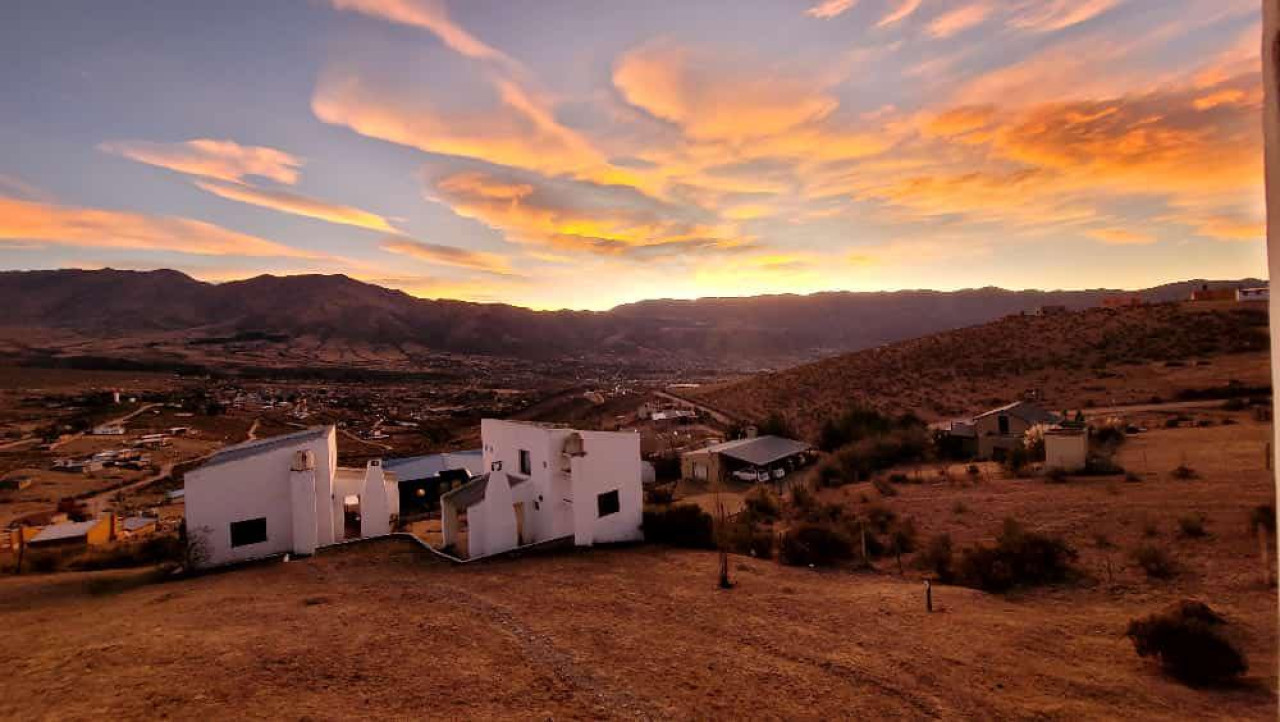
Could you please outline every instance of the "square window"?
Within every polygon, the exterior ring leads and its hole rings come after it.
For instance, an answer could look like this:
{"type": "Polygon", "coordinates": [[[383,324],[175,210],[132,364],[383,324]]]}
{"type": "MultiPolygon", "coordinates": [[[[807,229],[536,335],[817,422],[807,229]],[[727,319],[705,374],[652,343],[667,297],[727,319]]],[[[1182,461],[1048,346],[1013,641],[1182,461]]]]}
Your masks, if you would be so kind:
{"type": "Polygon", "coordinates": [[[522,475],[530,475],[532,470],[531,455],[529,451],[521,449],[519,452],[519,470],[522,475]]]}
{"type": "Polygon", "coordinates": [[[230,526],[231,547],[237,547],[261,543],[267,541],[267,526],[266,517],[233,522],[230,526]]]}
{"type": "Polygon", "coordinates": [[[620,499],[618,490],[614,490],[605,493],[599,494],[597,498],[598,513],[598,517],[602,518],[620,511],[620,499]]]}

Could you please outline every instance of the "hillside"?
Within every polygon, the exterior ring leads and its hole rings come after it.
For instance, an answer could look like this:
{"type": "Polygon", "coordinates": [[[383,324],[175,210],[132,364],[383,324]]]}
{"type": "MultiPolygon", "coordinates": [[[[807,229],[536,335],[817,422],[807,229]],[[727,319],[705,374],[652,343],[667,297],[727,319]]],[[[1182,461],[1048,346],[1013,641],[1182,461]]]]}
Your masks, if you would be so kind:
{"type": "MultiPolygon", "coordinates": [[[[222,361],[266,363],[278,357],[324,364],[414,362],[425,353],[475,354],[536,359],[584,356],[658,365],[699,365],[742,370],[787,366],[827,356],[976,324],[1043,305],[1058,304],[1078,309],[1094,306],[1113,291],[1012,291],[990,288],[950,292],[835,293],[644,302],[620,306],[607,312],[535,311],[510,305],[422,299],[343,276],[266,276],[220,284],[203,283],[175,271],[105,271],[64,270],[0,273],[0,305],[7,310],[0,331],[0,352],[30,356],[102,355],[119,358],[201,362],[186,346],[195,342],[202,357],[222,353],[222,361]]],[[[1144,297],[1156,301],[1184,298],[1199,280],[1143,290],[1144,297]]],[[[1259,283],[1246,280],[1214,284],[1233,286],[1259,283]]]]}
{"type": "Polygon", "coordinates": [[[1014,719],[1174,719],[1274,719],[1274,596],[1257,590],[1228,609],[1257,630],[1249,648],[1256,678],[1236,689],[1200,691],[1171,682],[1134,654],[1122,632],[1129,619],[1165,602],[1163,596],[1115,598],[1105,593],[1041,594],[1021,603],[961,588],[937,588],[938,613],[924,613],[919,582],[882,575],[821,573],[735,556],[733,591],[715,588],[715,553],[640,547],[445,568],[403,542],[388,541],[325,551],[312,559],[263,565],[187,580],[148,584],[143,571],[0,578],[0,643],[18,652],[0,683],[0,718],[219,718],[232,708],[241,718],[526,719],[1014,719]]]}
{"type": "Polygon", "coordinates": [[[1265,311],[1230,307],[1211,309],[1171,303],[1119,310],[1099,309],[1049,316],[1012,316],[987,324],[955,330],[836,357],[776,373],[763,374],[701,391],[699,396],[709,404],[745,419],[761,419],[777,411],[801,434],[814,435],[822,422],[856,404],[893,412],[911,411],[934,420],[970,413],[1019,398],[1027,391],[1037,391],[1050,408],[1076,408],[1167,399],[1180,391],[1235,382],[1269,386],[1267,317],[1265,311]]]}

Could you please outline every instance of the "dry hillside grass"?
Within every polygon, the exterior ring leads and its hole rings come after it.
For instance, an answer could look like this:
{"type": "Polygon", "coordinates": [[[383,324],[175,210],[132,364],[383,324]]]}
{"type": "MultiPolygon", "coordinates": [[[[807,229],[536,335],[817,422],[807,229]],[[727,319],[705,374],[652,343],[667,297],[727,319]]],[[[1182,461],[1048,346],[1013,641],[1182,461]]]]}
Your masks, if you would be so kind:
{"type": "Polygon", "coordinates": [[[1263,311],[1243,308],[1199,309],[1181,303],[1117,310],[1101,309],[1051,316],[1013,316],[992,323],[924,337],[706,389],[699,395],[709,404],[745,419],[763,419],[773,412],[781,413],[801,435],[814,436],[822,423],[858,403],[891,412],[912,411],[930,420],[972,413],[1018,398],[1025,391],[1038,389],[1051,409],[1144,402],[1156,397],[1168,399],[1179,390],[1224,384],[1233,379],[1246,384],[1269,384],[1267,315],[1263,311]]]}

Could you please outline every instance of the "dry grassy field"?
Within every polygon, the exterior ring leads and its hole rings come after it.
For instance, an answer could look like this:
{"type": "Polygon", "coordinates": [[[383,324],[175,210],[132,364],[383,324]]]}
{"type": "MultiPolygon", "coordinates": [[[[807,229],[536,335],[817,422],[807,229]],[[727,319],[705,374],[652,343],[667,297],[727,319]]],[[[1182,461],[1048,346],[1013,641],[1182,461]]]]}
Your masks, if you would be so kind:
{"type": "Polygon", "coordinates": [[[1276,719],[1277,592],[1261,583],[1257,546],[1246,525],[1250,508],[1275,498],[1262,452],[1271,426],[1244,418],[1225,426],[1226,411],[1196,411],[1195,417],[1214,426],[1152,430],[1129,439],[1118,457],[1141,479],[1006,479],[990,468],[976,478],[957,468],[949,481],[932,468],[920,470],[927,483],[899,485],[899,494],[882,499],[867,483],[821,492],[851,506],[878,502],[916,519],[923,536],[946,530],[962,545],[988,539],[1006,516],[1065,537],[1079,552],[1079,580],[1001,596],[958,587],[935,586],[935,613],[925,613],[919,572],[882,560],[877,571],[813,571],[745,557],[732,557],[733,590],[716,589],[716,554],[649,547],[606,549],[451,567],[404,541],[383,541],[327,550],[312,559],[259,565],[187,580],[158,581],[145,570],[10,577],[0,580],[0,647],[11,652],[0,682],[0,718],[211,718],[233,710],[242,718],[633,719],[700,718],[1029,719],[1276,719]],[[1182,598],[1203,599],[1226,616],[1240,635],[1251,666],[1245,679],[1234,687],[1194,689],[1168,679],[1123,636],[1128,621],[1182,598]],[[1163,545],[1177,561],[1180,573],[1171,580],[1151,580],[1127,560],[1127,550],[1144,541],[1163,545]],[[1204,513],[1209,535],[1194,540],[1178,536],[1177,518],[1204,513]],[[1168,473],[1180,463],[1196,469],[1197,479],[1179,480],[1168,473]]]}

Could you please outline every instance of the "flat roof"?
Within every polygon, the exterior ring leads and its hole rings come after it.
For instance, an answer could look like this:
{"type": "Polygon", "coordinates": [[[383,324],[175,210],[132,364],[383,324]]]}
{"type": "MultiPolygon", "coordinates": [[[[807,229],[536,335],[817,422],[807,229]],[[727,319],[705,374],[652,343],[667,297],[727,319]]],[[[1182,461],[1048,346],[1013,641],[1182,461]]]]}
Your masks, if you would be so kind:
{"type": "Polygon", "coordinates": [[[251,440],[223,448],[214,453],[207,462],[199,468],[204,468],[250,457],[286,446],[316,440],[330,434],[334,427],[326,425],[310,427],[304,430],[270,438],[251,440]]]}
{"type": "Polygon", "coordinates": [[[30,541],[34,543],[56,541],[86,536],[92,528],[101,523],[102,519],[93,519],[83,522],[67,522],[48,526],[44,528],[34,537],[30,541]]]}
{"type": "Polygon", "coordinates": [[[483,451],[480,449],[383,460],[383,468],[396,474],[401,480],[410,481],[430,478],[439,475],[442,471],[464,469],[473,475],[483,472],[483,451]]]}
{"type": "Polygon", "coordinates": [[[711,453],[718,454],[759,466],[765,465],[806,451],[812,448],[807,443],[782,437],[766,435],[724,442],[690,453],[711,453]]]}

